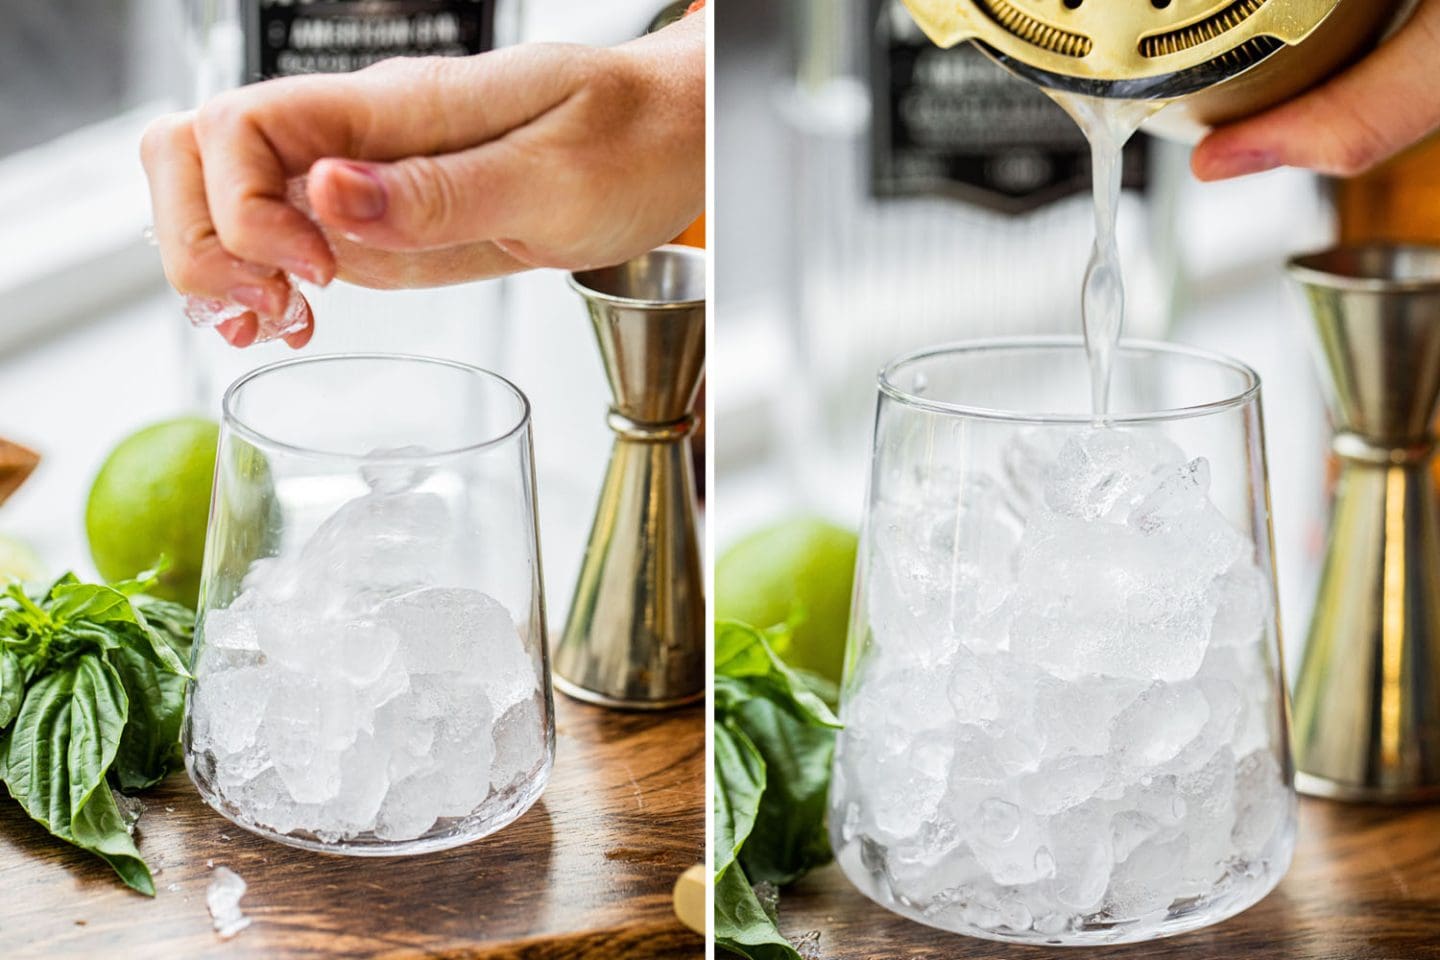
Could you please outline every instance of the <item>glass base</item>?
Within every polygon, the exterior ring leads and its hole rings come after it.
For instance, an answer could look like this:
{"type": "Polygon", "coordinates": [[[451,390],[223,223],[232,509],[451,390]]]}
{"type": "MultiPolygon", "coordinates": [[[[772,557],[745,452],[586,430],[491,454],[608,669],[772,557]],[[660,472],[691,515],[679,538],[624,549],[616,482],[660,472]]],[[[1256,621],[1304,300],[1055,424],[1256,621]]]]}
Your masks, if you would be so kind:
{"type": "Polygon", "coordinates": [[[500,795],[489,797],[479,810],[464,818],[441,818],[430,832],[410,840],[394,841],[367,834],[344,840],[326,841],[307,831],[281,833],[248,819],[244,813],[207,788],[187,761],[187,772],[208,806],[243,830],[287,846],[328,854],[359,857],[403,857],[438,852],[467,844],[496,833],[518,819],[538,801],[548,783],[553,766],[553,752],[547,752],[543,765],[528,778],[500,795]]]}
{"type": "Polygon", "coordinates": [[[965,936],[994,941],[1033,946],[1074,947],[1135,943],[1171,937],[1217,924],[1248,909],[1271,893],[1288,870],[1294,852],[1295,834],[1293,826],[1272,846],[1273,854],[1262,861],[1234,865],[1208,894],[1172,903],[1168,909],[1133,918],[1114,920],[1094,916],[1078,918],[1066,929],[1057,932],[1010,928],[1001,924],[991,927],[965,922],[963,904],[920,910],[891,895],[882,878],[874,875],[864,865],[859,843],[852,843],[835,858],[846,876],[861,893],[890,911],[930,927],[965,936]]]}

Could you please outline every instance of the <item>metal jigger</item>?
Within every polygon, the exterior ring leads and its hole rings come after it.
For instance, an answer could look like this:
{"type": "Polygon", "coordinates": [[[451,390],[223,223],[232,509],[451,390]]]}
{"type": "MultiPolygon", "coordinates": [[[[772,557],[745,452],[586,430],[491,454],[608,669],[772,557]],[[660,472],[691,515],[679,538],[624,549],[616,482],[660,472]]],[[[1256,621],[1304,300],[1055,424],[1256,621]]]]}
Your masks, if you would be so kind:
{"type": "Polygon", "coordinates": [[[570,696],[608,706],[633,709],[666,709],[703,698],[705,683],[705,605],[696,518],[694,474],[688,439],[696,424],[693,406],[705,359],[705,251],[666,245],[622,265],[572,274],[571,284],[586,300],[614,400],[608,420],[616,438],[565,629],[554,657],[555,685],[570,696]]]}
{"type": "Polygon", "coordinates": [[[1404,802],[1440,797],[1440,521],[1433,468],[1437,400],[1440,396],[1440,248],[1371,246],[1336,249],[1292,260],[1289,272],[1303,287],[1311,307],[1336,430],[1332,446],[1341,466],[1323,573],[1294,698],[1294,729],[1299,789],[1310,794],[1350,800],[1404,802]]]}

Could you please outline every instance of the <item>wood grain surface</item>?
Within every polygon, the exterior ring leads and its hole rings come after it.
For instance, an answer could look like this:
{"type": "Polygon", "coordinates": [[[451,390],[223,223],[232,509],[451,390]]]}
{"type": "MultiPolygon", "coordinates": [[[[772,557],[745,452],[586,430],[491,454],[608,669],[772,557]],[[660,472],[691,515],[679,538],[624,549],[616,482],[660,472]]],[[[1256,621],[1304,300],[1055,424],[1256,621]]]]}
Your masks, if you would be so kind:
{"type": "Polygon", "coordinates": [[[0,959],[9,960],[84,958],[228,958],[483,958],[487,960],[638,960],[702,957],[702,938],[680,926],[671,909],[671,889],[680,872],[704,858],[704,712],[698,708],[658,715],[616,713],[557,696],[557,758],[551,781],[540,801],[518,821],[489,838],[443,853],[403,859],[360,859],[313,853],[282,846],[244,832],[204,805],[183,772],[142,796],[147,808],[137,832],[141,850],[156,873],[157,896],[153,901],[125,890],[102,862],[51,839],[6,797],[0,801],[0,959]],[[211,863],[231,867],[250,885],[241,907],[254,922],[229,942],[215,936],[205,902],[211,863]]]}
{"type": "Polygon", "coordinates": [[[815,929],[821,932],[819,956],[831,960],[1018,960],[1058,956],[1126,960],[1427,960],[1440,957],[1440,808],[1385,808],[1352,806],[1318,800],[1301,801],[1300,839],[1293,866],[1278,888],[1262,902],[1229,921],[1204,930],[1147,944],[1079,950],[1027,948],[957,936],[915,924],[887,911],[858,894],[833,864],[782,894],[780,910],[783,931],[792,938],[815,929]]]}

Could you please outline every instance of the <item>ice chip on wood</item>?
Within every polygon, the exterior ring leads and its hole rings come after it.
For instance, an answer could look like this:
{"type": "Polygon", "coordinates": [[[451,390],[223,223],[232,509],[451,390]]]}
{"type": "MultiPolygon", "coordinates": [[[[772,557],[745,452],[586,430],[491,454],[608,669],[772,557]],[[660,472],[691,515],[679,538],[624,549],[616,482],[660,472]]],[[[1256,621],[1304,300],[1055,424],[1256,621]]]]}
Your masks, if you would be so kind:
{"type": "Polygon", "coordinates": [[[224,866],[216,866],[206,893],[206,902],[217,935],[222,939],[230,939],[251,924],[250,918],[246,917],[240,907],[240,902],[247,889],[247,884],[238,874],[224,866]]]}

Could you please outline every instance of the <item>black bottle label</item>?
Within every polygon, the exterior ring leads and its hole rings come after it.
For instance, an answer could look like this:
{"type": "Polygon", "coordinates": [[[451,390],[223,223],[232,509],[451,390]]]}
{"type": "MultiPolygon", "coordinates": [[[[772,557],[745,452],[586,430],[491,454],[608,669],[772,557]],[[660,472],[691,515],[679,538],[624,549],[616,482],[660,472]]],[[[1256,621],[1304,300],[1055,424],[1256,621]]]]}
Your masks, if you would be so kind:
{"type": "MultiPolygon", "coordinates": [[[[898,0],[869,0],[867,11],[873,31],[870,75],[872,90],[872,190],[877,197],[946,196],[999,212],[1019,214],[1092,188],[1089,146],[1073,120],[1039,89],[1005,71],[968,42],[947,50],[935,46],[919,29],[898,0]]],[[[1138,134],[1125,150],[1124,175],[1126,188],[1144,189],[1148,138],[1138,134]]]]}
{"type": "Polygon", "coordinates": [[[247,7],[246,38],[246,78],[253,81],[300,74],[349,72],[395,56],[462,56],[485,52],[495,46],[495,0],[251,0],[247,7]]]}

